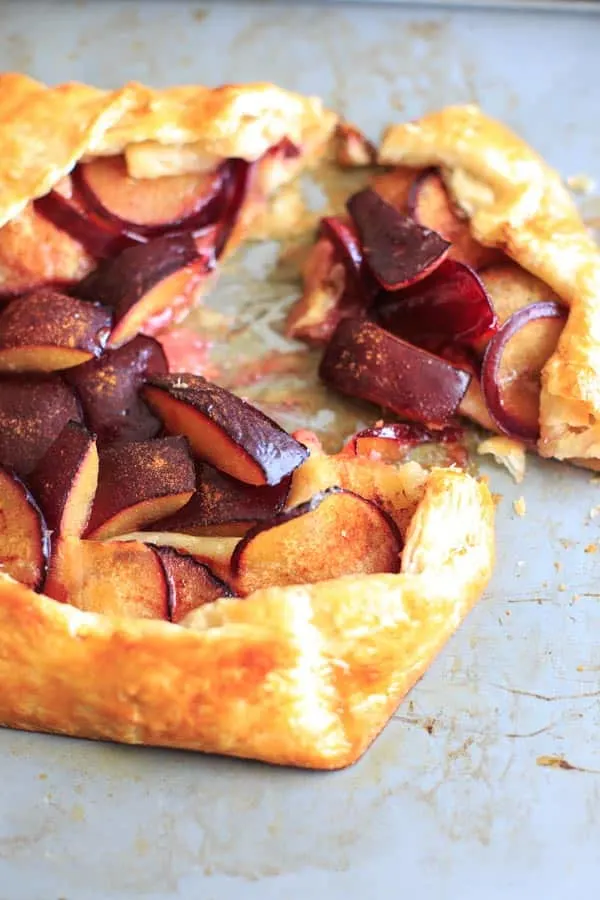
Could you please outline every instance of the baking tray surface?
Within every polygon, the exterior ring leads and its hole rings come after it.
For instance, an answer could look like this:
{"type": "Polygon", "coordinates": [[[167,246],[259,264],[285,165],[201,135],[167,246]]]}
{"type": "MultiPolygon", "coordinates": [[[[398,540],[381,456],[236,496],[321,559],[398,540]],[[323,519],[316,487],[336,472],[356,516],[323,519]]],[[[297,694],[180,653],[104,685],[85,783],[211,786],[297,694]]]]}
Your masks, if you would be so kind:
{"type": "MultiPolygon", "coordinates": [[[[502,469],[480,463],[499,495],[497,571],[486,595],[360,763],[345,772],[330,774],[299,772],[197,755],[0,731],[3,785],[0,803],[0,900],[197,900],[276,900],[377,898],[400,891],[435,900],[586,896],[600,874],[600,677],[598,568],[600,483],[590,472],[530,459],[524,484],[516,486],[502,469]],[[527,514],[518,517],[512,503],[523,495],[527,514]]],[[[453,102],[475,101],[516,128],[566,176],[584,174],[600,179],[600,88],[599,19],[592,15],[422,8],[408,5],[143,2],[34,2],[1,4],[0,57],[2,68],[22,70],[54,83],[75,78],[110,87],[130,78],[152,83],[270,80],[303,92],[318,94],[376,139],[386,123],[453,102]]],[[[281,316],[298,289],[295,249],[270,242],[245,249],[230,263],[208,306],[238,322],[228,356],[250,366],[259,346],[279,358],[299,350],[280,337],[281,316]]],[[[246,388],[289,425],[300,413],[281,400],[298,388],[293,371],[246,388]]],[[[352,421],[330,402],[311,421],[332,445],[352,421]]],[[[329,183],[318,180],[306,187],[313,206],[339,200],[329,183]]],[[[600,225],[600,200],[591,195],[580,199],[589,226],[600,225]]]]}

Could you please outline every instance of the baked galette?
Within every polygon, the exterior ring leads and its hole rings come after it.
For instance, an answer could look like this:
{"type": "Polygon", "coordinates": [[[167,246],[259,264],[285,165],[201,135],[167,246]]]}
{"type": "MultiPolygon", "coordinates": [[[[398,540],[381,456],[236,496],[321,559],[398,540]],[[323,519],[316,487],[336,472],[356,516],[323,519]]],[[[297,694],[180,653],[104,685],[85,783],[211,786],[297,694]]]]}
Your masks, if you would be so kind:
{"type": "Polygon", "coordinates": [[[493,562],[493,505],[488,487],[456,468],[423,468],[415,462],[400,462],[403,432],[394,425],[357,433],[337,455],[327,455],[310,432],[289,434],[257,408],[199,375],[172,369],[164,331],[197,301],[221,257],[244,237],[267,196],[326,150],[337,121],[319,102],[266,85],[154,90],[135,84],[111,93],[78,84],[49,88],[22,75],[0,76],[0,621],[0,724],[25,729],[214,752],[314,768],[340,768],[358,759],[487,585],[493,562]]]}
{"type": "MultiPolygon", "coordinates": [[[[387,170],[374,176],[370,186],[348,200],[348,216],[323,219],[317,243],[305,266],[305,293],[292,312],[287,326],[291,335],[327,346],[320,371],[324,379],[343,392],[372,401],[408,419],[440,428],[460,413],[542,455],[598,468],[600,461],[600,255],[559,176],[522,140],[474,106],[455,106],[386,130],[377,159],[387,170]]],[[[368,163],[367,154],[354,154],[357,162],[368,163]]]]}

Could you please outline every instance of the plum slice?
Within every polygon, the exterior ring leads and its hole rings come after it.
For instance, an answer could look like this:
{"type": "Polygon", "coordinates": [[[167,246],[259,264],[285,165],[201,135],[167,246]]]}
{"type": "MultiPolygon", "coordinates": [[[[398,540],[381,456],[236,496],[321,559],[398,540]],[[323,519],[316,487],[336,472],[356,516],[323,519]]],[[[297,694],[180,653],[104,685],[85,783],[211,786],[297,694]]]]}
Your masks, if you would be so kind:
{"type": "Polygon", "coordinates": [[[455,414],[469,384],[471,374],[435,355],[405,342],[374,323],[360,319],[345,319],[339,325],[322,358],[319,373],[324,381],[343,393],[355,398],[370,401],[394,412],[401,417],[428,425],[445,425],[455,414]]]}
{"type": "Polygon", "coordinates": [[[160,530],[180,532],[197,535],[240,536],[259,521],[270,518],[283,508],[289,492],[290,478],[284,478],[278,485],[251,485],[230,477],[205,463],[199,463],[196,468],[196,491],[181,511],[155,524],[160,530]]]}
{"type": "Polygon", "coordinates": [[[120,441],[142,441],[156,436],[162,427],[161,422],[155,417],[138,393],[148,375],[167,373],[167,363],[161,345],[152,338],[140,335],[117,349],[106,351],[101,357],[69,370],[64,376],[74,388],[81,403],[86,422],[97,437],[99,445],[120,441]]]}
{"type": "Polygon", "coordinates": [[[559,296],[541,280],[510,260],[490,266],[478,274],[489,296],[499,323],[503,324],[513,313],[522,308],[543,301],[561,302],[559,296]]]}
{"type": "Polygon", "coordinates": [[[396,167],[390,170],[375,175],[371,182],[371,186],[376,193],[403,215],[411,215],[409,208],[409,202],[415,179],[418,170],[406,167],[396,167]]]}
{"type": "Polygon", "coordinates": [[[100,157],[78,166],[74,173],[77,184],[86,203],[97,212],[136,232],[148,235],[159,234],[172,229],[198,230],[214,220],[216,203],[223,186],[224,175],[221,166],[210,172],[137,179],[129,175],[124,156],[100,157]]]}
{"type": "Polygon", "coordinates": [[[277,485],[301,464],[308,455],[306,448],[258,409],[235,395],[200,376],[188,374],[152,376],[141,392],[171,434],[182,434],[187,437],[195,454],[226,474],[252,485],[277,485]]]}
{"type": "Polygon", "coordinates": [[[365,263],[357,233],[351,221],[338,217],[327,217],[321,220],[317,241],[309,253],[302,271],[304,287],[303,294],[290,311],[286,326],[287,335],[303,340],[311,344],[320,345],[327,343],[340,321],[346,317],[360,315],[367,311],[378,291],[378,286],[365,263]]]}
{"type": "Polygon", "coordinates": [[[339,258],[353,275],[358,278],[364,263],[364,256],[357,231],[352,220],[341,217],[329,216],[321,220],[318,233],[320,237],[324,237],[330,240],[337,251],[339,258]]]}
{"type": "Polygon", "coordinates": [[[452,202],[441,176],[436,169],[427,169],[418,175],[414,181],[408,199],[408,213],[421,225],[431,229],[439,234],[452,245],[449,251],[448,257],[466,264],[478,270],[498,260],[502,255],[498,249],[485,247],[472,236],[468,220],[460,216],[452,202]]]}
{"type": "Polygon", "coordinates": [[[39,507],[27,488],[13,471],[0,466],[0,569],[33,590],[39,590],[45,577],[50,541],[47,526],[39,507]]]}
{"type": "Polygon", "coordinates": [[[97,542],[65,537],[59,540],[53,552],[46,582],[44,586],[44,593],[56,600],[76,607],[80,610],[108,615],[141,618],[168,619],[170,584],[159,556],[151,547],[139,542],[97,542]]]}
{"type": "Polygon", "coordinates": [[[193,462],[190,456],[186,440],[180,436],[146,441],[121,443],[100,449],[98,486],[90,518],[87,537],[99,540],[106,540],[120,534],[136,530],[175,512],[186,504],[192,495],[195,483],[193,462]]]}
{"type": "Polygon", "coordinates": [[[481,280],[473,269],[463,263],[447,258],[438,268],[425,279],[410,287],[396,292],[382,294],[375,314],[378,322],[394,334],[416,345],[433,340],[472,345],[494,333],[497,327],[497,319],[489,296],[481,280]]]}
{"type": "Polygon", "coordinates": [[[541,372],[545,364],[555,350],[567,317],[567,308],[554,301],[541,301],[519,309],[509,317],[487,346],[481,367],[481,385],[490,416],[498,429],[505,434],[528,443],[535,443],[539,435],[539,413],[541,382],[541,372]]]}
{"type": "Polygon", "coordinates": [[[417,423],[393,423],[375,425],[362,430],[353,435],[345,444],[344,452],[350,455],[389,462],[395,462],[402,461],[410,450],[420,445],[431,443],[458,443],[463,435],[461,427],[449,426],[434,430],[417,423]]]}
{"type": "Polygon", "coordinates": [[[336,259],[336,249],[330,238],[320,237],[310,251],[302,270],[304,286],[302,295],[291,309],[286,322],[286,334],[290,337],[299,339],[311,344],[320,345],[327,343],[345,312],[349,308],[348,314],[355,315],[360,312],[361,302],[356,309],[354,304],[347,304],[347,270],[343,263],[336,259]]]}
{"type": "Polygon", "coordinates": [[[12,467],[19,474],[25,476],[31,471],[63,429],[69,420],[81,421],[81,410],[74,392],[59,375],[0,375],[0,463],[12,467]]]}
{"type": "MultiPolygon", "coordinates": [[[[214,250],[217,260],[224,253],[230,243],[236,243],[236,227],[240,219],[240,211],[245,202],[252,194],[256,180],[257,164],[240,159],[231,159],[226,162],[223,190],[219,199],[219,208],[216,220],[217,229],[214,250]]],[[[276,148],[272,148],[275,153],[276,148]]]]}
{"type": "Polygon", "coordinates": [[[308,501],[316,494],[332,487],[341,487],[377,504],[389,515],[404,536],[417,506],[423,497],[428,475],[420,465],[411,461],[399,468],[388,463],[359,456],[348,455],[343,452],[332,456],[324,454],[311,455],[301,468],[294,474],[287,506],[292,507],[308,501]]]}
{"type": "Polygon", "coordinates": [[[321,221],[319,229],[319,236],[329,240],[333,244],[335,256],[343,265],[346,273],[346,281],[343,302],[345,308],[357,307],[362,310],[368,307],[378,292],[378,284],[365,260],[365,254],[361,244],[358,231],[352,219],[338,216],[336,217],[324,217],[321,221]]]}
{"type": "Polygon", "coordinates": [[[166,311],[170,318],[182,316],[196,302],[198,290],[214,267],[214,253],[205,246],[201,250],[193,235],[183,233],[156,238],[146,244],[130,247],[113,260],[105,261],[78,286],[77,293],[83,299],[100,303],[115,310],[115,324],[108,343],[110,347],[118,347],[134,337],[157,317],[165,324],[162,316],[166,311]]]}
{"type": "Polygon", "coordinates": [[[80,243],[86,252],[97,259],[112,257],[133,244],[145,242],[146,238],[140,234],[124,230],[122,225],[107,220],[97,215],[85,205],[71,178],[67,176],[46,195],[34,201],[34,208],[42,217],[80,243]]]}
{"type": "Polygon", "coordinates": [[[108,339],[112,323],[112,312],[107,308],[71,297],[49,288],[40,288],[9,303],[0,313],[0,371],[25,372],[29,371],[48,372],[70,368],[100,355],[108,339]]]}
{"type": "Polygon", "coordinates": [[[400,533],[391,518],[376,504],[348,491],[333,487],[251,529],[237,545],[231,560],[234,587],[242,597],[260,589],[276,585],[304,584],[351,575],[399,571],[402,544],[400,533]]]}
{"type": "Polygon", "coordinates": [[[66,536],[81,537],[88,523],[98,483],[98,454],[95,437],[79,422],[68,422],[57,438],[50,446],[28,477],[28,483],[42,510],[48,527],[55,533],[66,536]]]}
{"type": "Polygon", "coordinates": [[[148,544],[155,548],[174,548],[204,564],[218,577],[229,585],[231,578],[231,557],[238,542],[238,538],[226,537],[209,537],[162,531],[139,531],[116,537],[114,541],[137,541],[148,544]]]}
{"type": "Polygon", "coordinates": [[[169,584],[169,620],[178,624],[193,610],[207,603],[213,602],[221,597],[232,597],[232,590],[228,585],[214,574],[206,564],[200,562],[190,555],[183,553],[172,547],[153,546],[163,565],[169,584]]]}
{"type": "Polygon", "coordinates": [[[347,203],[347,207],[357,229],[364,254],[370,268],[379,283],[385,290],[396,290],[413,284],[429,275],[448,255],[450,244],[435,232],[418,224],[412,219],[402,214],[371,188],[367,188],[351,196],[347,203]]]}

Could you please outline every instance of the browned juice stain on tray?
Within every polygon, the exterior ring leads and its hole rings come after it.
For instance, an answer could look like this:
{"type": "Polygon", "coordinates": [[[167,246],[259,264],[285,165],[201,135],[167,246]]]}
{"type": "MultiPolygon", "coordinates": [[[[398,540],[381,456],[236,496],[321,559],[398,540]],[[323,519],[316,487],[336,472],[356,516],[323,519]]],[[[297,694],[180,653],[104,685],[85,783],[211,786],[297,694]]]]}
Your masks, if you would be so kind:
{"type": "Polygon", "coordinates": [[[543,767],[593,774],[600,774],[600,770],[588,768],[573,764],[562,756],[550,755],[541,755],[536,758],[536,765],[543,767]]]}

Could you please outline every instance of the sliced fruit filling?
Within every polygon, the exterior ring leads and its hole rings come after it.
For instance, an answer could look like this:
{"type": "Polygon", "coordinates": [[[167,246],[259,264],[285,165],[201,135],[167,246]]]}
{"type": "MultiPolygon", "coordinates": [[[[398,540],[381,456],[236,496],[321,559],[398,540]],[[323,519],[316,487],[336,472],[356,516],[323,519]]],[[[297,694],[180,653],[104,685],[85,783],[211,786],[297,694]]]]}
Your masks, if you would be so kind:
{"type": "Polygon", "coordinates": [[[224,160],[209,171],[153,177],[133,177],[127,155],[102,157],[78,164],[70,175],[61,180],[49,194],[34,201],[34,209],[59,229],[80,243],[91,256],[97,259],[112,258],[127,247],[150,242],[157,237],[186,234],[201,236],[208,228],[213,232],[212,249],[216,258],[222,254],[232,233],[241,208],[251,191],[255,190],[261,164],[265,159],[270,163],[297,157],[300,151],[289,141],[284,139],[270,150],[263,158],[251,163],[241,159],[224,160]]]}
{"type": "Polygon", "coordinates": [[[221,256],[241,241],[270,194],[296,172],[301,149],[285,137],[256,160],[210,158],[208,167],[187,171],[184,164],[185,148],[138,145],[128,146],[123,154],[84,159],[47,194],[34,200],[18,215],[0,229],[0,254],[3,264],[0,298],[10,299],[38,287],[71,288],[101,267],[101,283],[113,283],[109,306],[118,306],[113,345],[134,336],[139,331],[153,334],[180,319],[201,298],[221,256]],[[129,271],[120,292],[113,286],[125,267],[129,271]],[[174,149],[179,152],[170,166],[161,157],[174,149]],[[132,251],[119,266],[118,260],[125,251],[132,251]]]}
{"type": "Polygon", "coordinates": [[[532,445],[537,441],[541,371],[555,348],[568,312],[551,290],[497,250],[484,247],[471,236],[468,223],[454,207],[439,172],[396,169],[375,177],[372,186],[353,195],[347,202],[348,216],[323,218],[314,246],[304,266],[304,293],[288,315],[287,335],[325,348],[320,367],[321,378],[338,391],[391,411],[402,418],[437,430],[454,424],[456,415],[466,415],[481,424],[532,445]]]}
{"type": "Polygon", "coordinates": [[[403,535],[423,493],[428,474],[414,462],[397,469],[376,451],[379,443],[407,439],[393,427],[358,434],[338,456],[325,456],[314,436],[306,433],[306,446],[250,404],[197,375],[150,374],[152,368],[165,365],[152,339],[139,337],[120,349],[71,370],[72,389],[56,375],[49,376],[4,376],[5,395],[11,398],[14,435],[29,433],[27,476],[21,477],[5,462],[14,462],[15,446],[0,447],[0,566],[24,584],[86,611],[180,622],[195,608],[224,596],[246,596],[262,587],[322,581],[350,574],[399,572],[403,535]],[[51,418],[52,430],[40,428],[34,403],[38,395],[62,406],[68,421],[59,428],[59,417],[51,418]],[[147,401],[162,422],[161,433],[150,438],[130,439],[130,435],[147,434],[146,423],[153,422],[147,401]],[[85,399],[78,407],[87,425],[70,416],[69,397],[77,403],[77,388],[85,399]],[[120,402],[123,418],[132,417],[132,425],[120,431],[114,427],[120,402]],[[96,435],[87,426],[93,420],[100,426],[96,435]],[[102,399],[103,387],[107,387],[106,411],[102,399]],[[58,383],[66,393],[55,394],[58,383]]]}
{"type": "MultiPolygon", "coordinates": [[[[29,586],[87,610],[181,621],[195,606],[233,593],[230,559],[237,540],[219,544],[220,535],[241,535],[283,513],[293,471],[307,459],[309,450],[256,408],[191,372],[199,346],[163,329],[187,312],[227,245],[240,237],[236,230],[247,225],[248,205],[259,205],[282,174],[276,170],[300,155],[296,146],[285,139],[256,161],[225,160],[204,173],[133,178],[128,171],[129,162],[144,177],[144,152],[83,162],[47,196],[36,201],[25,213],[37,224],[42,220],[77,243],[90,262],[78,269],[89,274],[65,291],[46,285],[9,299],[0,312],[0,473],[1,567],[29,586]],[[153,525],[155,538],[115,543],[112,539],[153,525]]],[[[257,578],[251,565],[243,564],[244,580],[257,578]]],[[[326,577],[316,559],[312,575],[326,577]]]]}
{"type": "MultiPolygon", "coordinates": [[[[261,161],[226,160],[207,171],[140,179],[129,175],[129,157],[106,157],[82,163],[47,196],[35,201],[34,212],[80,243],[92,261],[87,275],[65,291],[47,285],[8,300],[0,314],[0,566],[27,586],[87,611],[181,622],[196,608],[224,596],[244,597],[261,588],[322,581],[350,574],[398,573],[407,528],[423,495],[429,474],[416,463],[404,461],[409,448],[436,440],[457,448],[462,434],[454,421],[477,387],[476,401],[487,401],[496,427],[519,418],[521,392],[532,391],[536,375],[512,374],[524,355],[515,344],[528,328],[551,319],[554,337],[563,312],[552,297],[529,307],[522,299],[531,286],[512,286],[510,265],[468,242],[463,224],[444,203],[443,184],[434,172],[421,175],[418,183],[383,175],[386,197],[368,188],[349,199],[348,216],[324,218],[306,274],[307,292],[289,318],[289,332],[325,347],[319,374],[337,390],[391,410],[411,424],[379,423],[352,436],[338,454],[327,456],[312,432],[288,433],[256,407],[193,371],[195,356],[206,348],[163,329],[187,313],[238,229],[245,200],[267,196],[261,161]],[[494,264],[479,274],[469,254],[494,264]],[[412,204],[413,216],[399,210],[399,202],[412,204]]],[[[350,128],[341,147],[349,161],[373,155],[350,128]]],[[[283,166],[299,152],[285,140],[265,155],[283,166]]]]}
{"type": "MultiPolygon", "coordinates": [[[[160,342],[142,334],[115,345],[111,338],[120,319],[114,291],[143,283],[149,275],[140,267],[140,278],[127,282],[127,267],[112,281],[101,269],[79,290],[82,300],[46,288],[13,300],[5,308],[0,358],[7,361],[0,382],[0,567],[24,584],[85,611],[182,622],[193,609],[222,597],[247,595],[263,587],[322,581],[350,574],[399,572],[404,533],[423,491],[427,475],[416,463],[399,468],[382,460],[402,460],[404,447],[428,439],[426,429],[409,436],[384,428],[359,435],[339,455],[327,458],[314,434],[291,435],[254,406],[201,376],[171,371],[160,342]],[[381,444],[397,443],[397,454],[379,452],[381,444]]],[[[120,266],[125,255],[151,245],[138,245],[107,265],[120,266]]]]}

